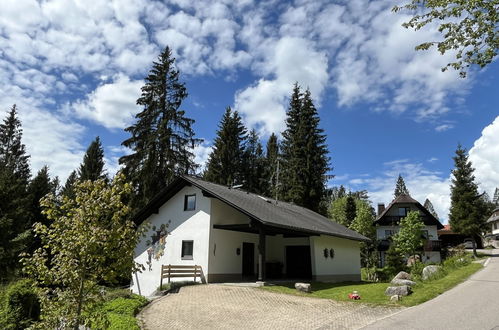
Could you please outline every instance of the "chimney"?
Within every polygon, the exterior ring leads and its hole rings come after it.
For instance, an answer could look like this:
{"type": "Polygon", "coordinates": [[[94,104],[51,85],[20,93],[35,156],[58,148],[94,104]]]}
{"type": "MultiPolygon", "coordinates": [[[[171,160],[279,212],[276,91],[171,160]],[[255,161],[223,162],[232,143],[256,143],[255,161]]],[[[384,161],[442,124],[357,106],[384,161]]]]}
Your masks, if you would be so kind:
{"type": "Polygon", "coordinates": [[[385,208],[385,207],[384,203],[378,203],[378,216],[379,216],[384,212],[385,208]]]}

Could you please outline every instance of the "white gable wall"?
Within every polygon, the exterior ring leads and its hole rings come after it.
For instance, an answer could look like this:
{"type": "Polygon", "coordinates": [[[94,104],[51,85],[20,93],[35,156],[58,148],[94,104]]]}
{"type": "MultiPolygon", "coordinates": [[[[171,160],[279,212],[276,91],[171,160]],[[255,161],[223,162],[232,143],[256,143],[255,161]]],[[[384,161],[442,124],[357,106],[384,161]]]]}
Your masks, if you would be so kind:
{"type": "MultiPolygon", "coordinates": [[[[150,222],[150,227],[146,235],[137,246],[135,250],[135,261],[143,265],[146,269],[140,273],[134,274],[132,280],[133,282],[132,289],[134,293],[139,293],[145,296],[152,295],[159,286],[160,282],[161,266],[169,264],[176,265],[201,265],[204,273],[207,274],[209,265],[208,260],[208,252],[207,247],[209,243],[210,221],[211,202],[210,198],[204,197],[200,189],[187,186],[160,207],[158,214],[152,214],[145,222],[150,222]],[[148,249],[151,247],[147,243],[155,233],[152,228],[154,225],[158,231],[162,224],[168,225],[168,234],[166,238],[163,255],[157,261],[153,256],[151,259],[151,266],[148,265],[149,256],[148,249]],[[182,260],[181,255],[182,240],[193,240],[193,260],[182,260]],[[184,211],[184,195],[196,194],[196,209],[193,211],[184,211]]],[[[193,280],[192,276],[191,278],[176,278],[171,280],[193,280]]]]}
{"type": "Polygon", "coordinates": [[[312,270],[315,280],[329,282],[351,281],[360,281],[361,278],[360,273],[361,264],[360,259],[360,242],[336,237],[322,235],[320,236],[314,236],[310,237],[311,244],[312,264],[312,270]],[[324,258],[324,249],[328,249],[328,253],[331,248],[334,249],[334,258],[324,258]]]}

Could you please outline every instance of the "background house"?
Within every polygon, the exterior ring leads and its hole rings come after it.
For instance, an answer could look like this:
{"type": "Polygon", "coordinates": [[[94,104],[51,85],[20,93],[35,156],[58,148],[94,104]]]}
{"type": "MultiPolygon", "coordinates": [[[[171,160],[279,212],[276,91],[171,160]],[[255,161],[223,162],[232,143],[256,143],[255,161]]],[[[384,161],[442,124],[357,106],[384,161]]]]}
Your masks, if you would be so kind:
{"type": "Polygon", "coordinates": [[[408,195],[400,195],[395,199],[385,208],[385,204],[378,204],[378,215],[374,223],[376,227],[376,235],[379,242],[378,247],[380,254],[380,265],[384,267],[385,261],[385,254],[390,245],[390,237],[399,231],[400,227],[400,220],[406,216],[411,211],[416,211],[420,213],[420,216],[425,225],[424,229],[422,233],[426,240],[423,250],[422,262],[441,262],[441,242],[438,238],[437,230],[445,228],[440,221],[433,216],[425,207],[408,195]]]}
{"type": "Polygon", "coordinates": [[[494,246],[495,248],[499,248],[499,207],[497,207],[492,213],[490,217],[487,221],[487,223],[490,227],[489,226],[490,232],[490,234],[485,237],[486,244],[494,246]]]}
{"type": "MultiPolygon", "coordinates": [[[[136,221],[150,223],[148,232],[135,249],[135,260],[146,267],[145,271],[133,275],[132,291],[145,295],[151,295],[159,286],[161,265],[201,265],[206,282],[249,281],[264,280],[270,277],[306,278],[321,281],[360,281],[360,242],[369,240],[363,236],[305,208],[287,203],[274,201],[258,195],[208,182],[195,177],[183,176],[178,178],[151,201],[136,217],[136,221]]],[[[192,280],[192,278],[176,278],[175,280],[192,280]]]]}

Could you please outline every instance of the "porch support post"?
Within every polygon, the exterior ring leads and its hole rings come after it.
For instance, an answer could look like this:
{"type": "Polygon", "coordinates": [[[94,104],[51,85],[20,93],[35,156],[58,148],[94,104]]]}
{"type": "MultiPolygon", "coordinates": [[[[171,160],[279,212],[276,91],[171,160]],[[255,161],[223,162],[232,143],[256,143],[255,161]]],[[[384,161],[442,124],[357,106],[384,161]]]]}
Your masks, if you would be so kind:
{"type": "Polygon", "coordinates": [[[263,225],[259,225],[259,250],[258,261],[259,265],[258,270],[258,281],[264,281],[265,279],[265,269],[266,257],[265,253],[266,249],[266,239],[265,230],[263,225]]]}

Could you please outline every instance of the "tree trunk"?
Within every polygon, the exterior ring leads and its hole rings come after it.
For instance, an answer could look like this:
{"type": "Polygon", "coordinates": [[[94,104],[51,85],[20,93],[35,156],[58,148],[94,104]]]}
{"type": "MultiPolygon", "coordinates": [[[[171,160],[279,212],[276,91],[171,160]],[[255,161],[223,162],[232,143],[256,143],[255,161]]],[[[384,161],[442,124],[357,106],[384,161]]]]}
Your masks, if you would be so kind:
{"type": "Polygon", "coordinates": [[[83,301],[84,282],[84,278],[82,277],[80,280],[80,286],[78,294],[77,303],[77,311],[76,322],[74,328],[74,330],[78,330],[79,329],[81,313],[83,301]]]}
{"type": "Polygon", "coordinates": [[[476,241],[475,237],[472,237],[472,241],[473,253],[474,258],[478,258],[477,252],[476,249],[476,241]]]}

